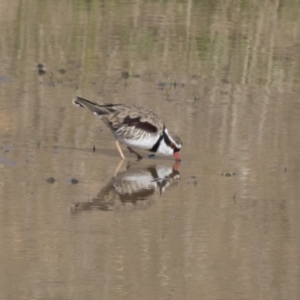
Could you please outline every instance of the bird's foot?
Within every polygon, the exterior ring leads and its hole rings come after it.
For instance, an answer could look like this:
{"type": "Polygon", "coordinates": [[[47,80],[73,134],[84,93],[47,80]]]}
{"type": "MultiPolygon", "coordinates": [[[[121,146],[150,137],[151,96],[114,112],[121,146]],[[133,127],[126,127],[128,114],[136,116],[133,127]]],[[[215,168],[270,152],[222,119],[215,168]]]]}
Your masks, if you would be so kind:
{"type": "Polygon", "coordinates": [[[130,153],[134,153],[137,157],[137,160],[140,161],[143,157],[130,147],[127,147],[130,152],[130,153]]]}

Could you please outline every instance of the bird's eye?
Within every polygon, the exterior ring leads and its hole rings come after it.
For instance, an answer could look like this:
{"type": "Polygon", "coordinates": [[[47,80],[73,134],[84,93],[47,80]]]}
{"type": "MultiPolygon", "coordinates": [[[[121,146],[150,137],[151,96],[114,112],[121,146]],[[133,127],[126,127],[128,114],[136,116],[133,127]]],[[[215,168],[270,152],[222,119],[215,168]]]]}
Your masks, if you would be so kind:
{"type": "Polygon", "coordinates": [[[176,144],[172,143],[170,145],[172,149],[175,149],[175,145],[176,144]]]}

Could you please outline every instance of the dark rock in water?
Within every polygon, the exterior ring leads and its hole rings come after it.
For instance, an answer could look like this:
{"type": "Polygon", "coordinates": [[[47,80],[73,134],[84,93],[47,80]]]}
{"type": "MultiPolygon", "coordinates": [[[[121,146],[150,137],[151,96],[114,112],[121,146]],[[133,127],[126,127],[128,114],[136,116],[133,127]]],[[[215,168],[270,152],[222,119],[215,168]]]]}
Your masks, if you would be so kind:
{"type": "Polygon", "coordinates": [[[56,181],[54,177],[50,177],[46,179],[47,182],[51,184],[52,184],[56,181]]]}
{"type": "Polygon", "coordinates": [[[43,69],[44,67],[44,65],[40,63],[37,65],[38,70],[39,69],[43,69]]]}
{"type": "Polygon", "coordinates": [[[65,69],[61,69],[57,71],[61,74],[65,74],[66,72],[66,70],[65,69]]]}
{"type": "Polygon", "coordinates": [[[121,77],[124,79],[128,79],[129,77],[129,73],[126,71],[122,71],[121,73],[121,77]]]}
{"type": "Polygon", "coordinates": [[[73,178],[71,180],[70,178],[70,183],[73,184],[77,184],[79,181],[77,179],[73,178]]]}
{"type": "Polygon", "coordinates": [[[223,171],[222,176],[229,177],[235,176],[237,174],[234,172],[224,172],[223,171]]]}
{"type": "Polygon", "coordinates": [[[165,82],[158,82],[157,85],[159,88],[163,88],[167,86],[169,84],[165,82]]]}
{"type": "Polygon", "coordinates": [[[45,70],[41,69],[38,70],[38,75],[43,75],[47,72],[45,70]]]}

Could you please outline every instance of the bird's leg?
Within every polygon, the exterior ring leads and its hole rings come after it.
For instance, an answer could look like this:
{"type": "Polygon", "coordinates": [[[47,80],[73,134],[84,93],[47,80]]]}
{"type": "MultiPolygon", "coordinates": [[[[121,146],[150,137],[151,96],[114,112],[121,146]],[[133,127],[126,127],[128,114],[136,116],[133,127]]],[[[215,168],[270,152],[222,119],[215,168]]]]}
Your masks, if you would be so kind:
{"type": "Polygon", "coordinates": [[[131,153],[132,153],[136,154],[137,158],[138,161],[142,159],[143,157],[135,151],[130,147],[129,146],[127,147],[130,152],[131,153]]]}
{"type": "Polygon", "coordinates": [[[115,144],[117,148],[122,159],[125,159],[125,157],[120,146],[119,142],[116,140],[115,139],[115,144]]]}
{"type": "Polygon", "coordinates": [[[121,159],[115,171],[114,177],[115,176],[116,177],[124,161],[124,159],[121,159]]]}

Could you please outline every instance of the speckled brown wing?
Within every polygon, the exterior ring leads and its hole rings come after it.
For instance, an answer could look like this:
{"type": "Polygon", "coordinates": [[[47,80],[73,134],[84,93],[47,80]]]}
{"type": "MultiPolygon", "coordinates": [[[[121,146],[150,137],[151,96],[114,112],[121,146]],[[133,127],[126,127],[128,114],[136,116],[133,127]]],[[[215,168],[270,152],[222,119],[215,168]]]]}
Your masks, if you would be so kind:
{"type": "Polygon", "coordinates": [[[81,107],[85,107],[96,115],[112,130],[113,134],[117,137],[128,139],[139,139],[150,135],[156,136],[162,134],[164,125],[159,117],[152,111],[146,108],[134,105],[118,104],[99,104],[77,96],[73,101],[74,104],[81,107]]]}
{"type": "Polygon", "coordinates": [[[127,139],[139,139],[144,137],[147,135],[161,135],[163,130],[164,125],[160,119],[155,113],[148,109],[142,107],[136,106],[125,105],[119,104],[121,105],[114,105],[115,111],[108,115],[101,118],[106,124],[112,130],[116,136],[127,139]]]}

